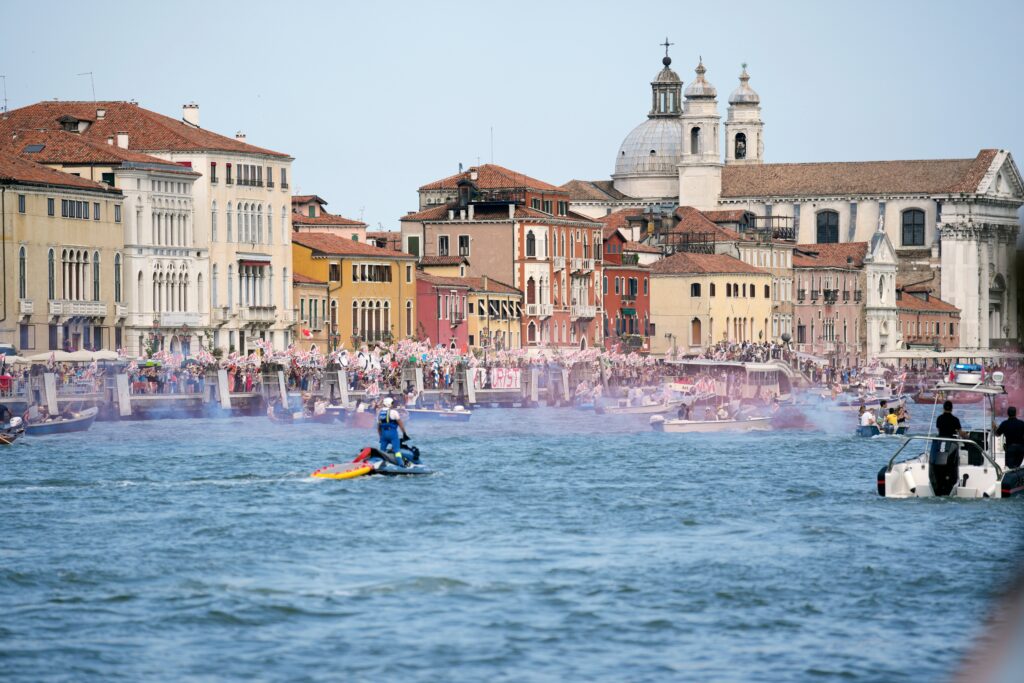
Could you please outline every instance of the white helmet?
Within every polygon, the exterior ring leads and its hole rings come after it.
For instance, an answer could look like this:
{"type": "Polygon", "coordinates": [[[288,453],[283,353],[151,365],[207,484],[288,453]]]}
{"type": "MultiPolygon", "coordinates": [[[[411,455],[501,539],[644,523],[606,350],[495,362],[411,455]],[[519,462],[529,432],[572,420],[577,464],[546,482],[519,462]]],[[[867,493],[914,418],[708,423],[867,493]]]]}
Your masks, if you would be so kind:
{"type": "Polygon", "coordinates": [[[387,397],[383,399],[383,405],[388,408],[392,406],[393,404],[393,400],[391,397],[387,397]]]}

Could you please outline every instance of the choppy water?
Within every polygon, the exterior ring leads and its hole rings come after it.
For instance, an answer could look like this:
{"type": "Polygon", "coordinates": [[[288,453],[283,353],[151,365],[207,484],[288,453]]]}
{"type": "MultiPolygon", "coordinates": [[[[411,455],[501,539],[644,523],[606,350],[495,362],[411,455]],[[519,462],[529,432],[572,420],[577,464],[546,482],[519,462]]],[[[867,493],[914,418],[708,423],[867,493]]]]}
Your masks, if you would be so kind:
{"type": "Polygon", "coordinates": [[[642,421],[544,409],[477,412],[470,424],[450,427],[409,425],[437,475],[415,479],[310,480],[307,473],[321,465],[350,458],[370,435],[336,425],[280,426],[259,418],[94,425],[92,432],[59,440],[38,438],[0,452],[0,678],[7,681],[326,680],[476,681],[657,680],[883,681],[944,679],[968,649],[994,596],[1017,564],[1022,502],[894,501],[877,497],[873,477],[893,449],[893,441],[868,442],[841,435],[756,434],[737,437],[665,435],[649,432],[642,421]]]}

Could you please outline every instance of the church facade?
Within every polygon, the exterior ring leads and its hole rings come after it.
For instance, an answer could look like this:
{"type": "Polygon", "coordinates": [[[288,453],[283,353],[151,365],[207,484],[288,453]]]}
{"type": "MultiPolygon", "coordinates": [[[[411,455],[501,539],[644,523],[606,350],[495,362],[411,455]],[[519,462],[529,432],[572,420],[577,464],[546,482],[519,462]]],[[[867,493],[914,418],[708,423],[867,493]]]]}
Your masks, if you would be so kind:
{"type": "MultiPolygon", "coordinates": [[[[623,208],[657,209],[679,205],[706,211],[738,210],[759,226],[784,226],[799,244],[870,243],[881,232],[893,248],[897,262],[892,282],[933,277],[937,296],[961,309],[960,344],[967,349],[1008,345],[1019,339],[1017,254],[1018,212],[1024,201],[1024,181],[1009,151],[983,148],[972,158],[957,159],[768,164],[764,160],[765,142],[759,95],[751,88],[745,64],[738,85],[729,97],[726,119],[721,123],[716,89],[707,79],[704,63],[697,63],[694,80],[685,88],[666,53],[662,68],[652,83],[652,106],[647,119],[629,134],[618,151],[611,181],[572,181],[561,186],[571,193],[573,211],[595,218],[623,208]]],[[[886,301],[895,301],[895,292],[886,292],[886,301]]]]}

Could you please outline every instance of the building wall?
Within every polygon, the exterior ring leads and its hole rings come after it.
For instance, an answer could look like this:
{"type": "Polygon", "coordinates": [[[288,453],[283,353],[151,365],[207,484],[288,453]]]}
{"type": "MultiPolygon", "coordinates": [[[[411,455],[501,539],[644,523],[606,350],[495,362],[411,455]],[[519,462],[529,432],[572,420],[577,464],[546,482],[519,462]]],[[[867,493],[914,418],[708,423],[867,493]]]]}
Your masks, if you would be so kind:
{"type": "Polygon", "coordinates": [[[417,318],[416,337],[425,340],[429,339],[432,344],[449,346],[454,342],[457,349],[461,350],[468,347],[467,287],[450,287],[417,279],[416,287],[417,297],[416,304],[417,318]]]}
{"type": "Polygon", "coordinates": [[[522,348],[521,308],[523,299],[521,294],[478,291],[474,290],[469,293],[468,310],[468,326],[469,346],[473,349],[487,348],[491,350],[498,349],[517,349],[522,348]],[[488,304],[502,306],[509,311],[508,317],[490,315],[488,304]],[[489,343],[484,343],[485,338],[490,339],[489,343]]]}
{"type": "Polygon", "coordinates": [[[725,340],[733,342],[761,342],[769,340],[771,311],[770,275],[766,273],[665,275],[651,273],[651,318],[656,327],[651,339],[651,353],[662,355],[677,349],[680,354],[694,354],[715,343],[725,340]],[[741,293],[739,297],[727,296],[727,285],[736,285],[741,293]],[[694,297],[691,288],[694,283],[700,285],[700,294],[694,297]],[[715,295],[710,293],[713,284],[715,295]]]}
{"type": "Polygon", "coordinates": [[[621,343],[624,337],[638,337],[641,345],[635,348],[624,345],[621,350],[650,351],[650,345],[648,337],[651,312],[650,305],[650,271],[644,268],[616,265],[605,265],[602,277],[602,293],[604,308],[602,319],[604,343],[605,348],[612,349],[621,343]],[[630,279],[636,280],[636,293],[634,297],[630,292],[630,279]],[[635,312],[631,315],[624,314],[623,309],[630,309],[635,312]]]}
{"type": "Polygon", "coordinates": [[[459,255],[458,235],[468,235],[470,239],[469,266],[466,271],[466,276],[479,277],[486,275],[505,282],[511,282],[514,274],[513,242],[513,224],[509,222],[483,223],[467,221],[441,222],[442,223],[402,221],[401,227],[403,249],[409,254],[409,236],[418,236],[420,241],[420,256],[439,256],[438,241],[439,236],[449,236],[449,255],[459,255]]]}
{"type": "Polygon", "coordinates": [[[795,268],[794,273],[795,284],[794,323],[792,335],[793,348],[801,352],[828,359],[834,359],[837,365],[845,367],[855,366],[865,359],[865,347],[866,339],[865,316],[866,299],[864,290],[865,284],[863,272],[858,269],[808,268],[795,268]],[[823,291],[827,289],[839,291],[835,302],[826,302],[823,291]]]}
{"type": "MultiPolygon", "coordinates": [[[[905,346],[918,345],[924,345],[931,346],[937,344],[943,349],[955,349],[960,347],[959,331],[960,327],[960,317],[958,312],[923,311],[912,308],[899,307],[899,329],[905,346]]],[[[913,295],[904,292],[904,299],[913,295]]]]}
{"type": "Polygon", "coordinates": [[[88,346],[113,350],[124,343],[125,289],[124,251],[122,226],[115,218],[115,206],[124,213],[122,197],[100,192],[55,188],[43,188],[13,185],[0,189],[4,230],[5,278],[4,320],[0,324],[0,339],[14,345],[20,353],[29,355],[48,350],[88,346]],[[80,291],[74,291],[72,278],[62,264],[62,256],[80,253],[88,258],[88,267],[83,270],[80,291]],[[90,219],[62,217],[62,200],[90,203],[90,219]],[[115,297],[115,262],[121,260],[121,297],[115,297]],[[54,253],[54,296],[50,297],[48,255],[54,253]],[[93,263],[99,254],[99,296],[95,296],[93,284],[93,263]],[[23,247],[25,251],[24,297],[20,296],[21,274],[20,251],[23,247]],[[18,211],[18,195],[25,196],[25,214],[18,211]],[[48,215],[48,199],[54,200],[54,216],[48,215]],[[92,218],[97,202],[100,207],[100,221],[92,218]]]}
{"type": "Polygon", "coordinates": [[[320,352],[325,353],[332,350],[331,338],[331,304],[337,305],[337,298],[328,296],[328,286],[319,284],[293,282],[293,297],[298,311],[294,343],[300,348],[308,351],[315,345],[320,352]],[[312,335],[307,337],[303,332],[307,328],[312,335]]]}

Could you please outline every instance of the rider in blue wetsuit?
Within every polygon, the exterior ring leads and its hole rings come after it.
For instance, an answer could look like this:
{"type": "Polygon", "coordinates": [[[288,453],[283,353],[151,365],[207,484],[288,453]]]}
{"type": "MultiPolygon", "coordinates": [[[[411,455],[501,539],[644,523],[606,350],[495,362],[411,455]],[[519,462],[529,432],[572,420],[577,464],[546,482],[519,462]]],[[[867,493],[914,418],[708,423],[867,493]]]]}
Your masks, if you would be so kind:
{"type": "Polygon", "coordinates": [[[389,448],[402,465],[406,465],[401,450],[401,441],[399,437],[399,430],[403,438],[408,438],[404,425],[397,410],[393,406],[393,399],[389,397],[383,400],[383,406],[378,414],[377,423],[379,438],[379,449],[386,452],[389,448]]]}

